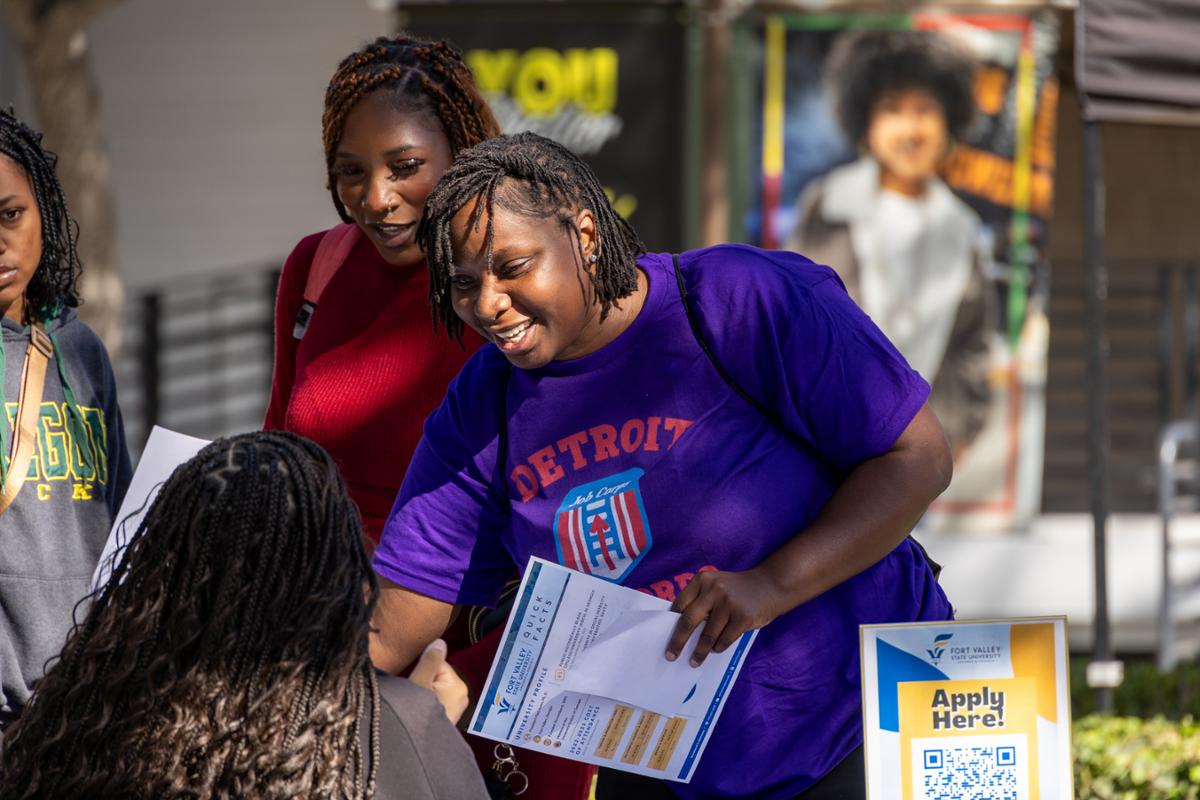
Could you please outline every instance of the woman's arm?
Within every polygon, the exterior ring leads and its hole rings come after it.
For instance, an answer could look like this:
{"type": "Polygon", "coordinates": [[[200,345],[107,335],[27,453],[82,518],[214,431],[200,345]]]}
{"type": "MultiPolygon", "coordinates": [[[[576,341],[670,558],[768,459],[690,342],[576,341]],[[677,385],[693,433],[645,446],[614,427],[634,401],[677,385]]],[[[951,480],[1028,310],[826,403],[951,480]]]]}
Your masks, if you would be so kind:
{"type": "Polygon", "coordinates": [[[466,605],[493,605],[515,567],[501,539],[509,520],[502,489],[493,488],[492,475],[504,475],[498,465],[501,397],[508,380],[508,363],[497,350],[490,362],[474,357],[452,382],[440,407],[429,417],[373,556],[373,567],[382,589],[373,622],[377,629],[371,638],[371,655],[377,667],[390,672],[401,670],[413,661],[428,643],[442,635],[448,626],[455,603],[466,605]]]}
{"type": "Polygon", "coordinates": [[[941,427],[934,413],[925,404],[888,451],[853,468],[813,523],[757,566],[743,572],[702,572],[693,579],[671,605],[681,616],[667,648],[668,661],[677,658],[696,626],[705,625],[690,662],[700,665],[711,650],[721,652],[746,631],[760,627],[877,563],[904,539],[932,501],[949,485],[953,462],[941,427]]]}
{"type": "Polygon", "coordinates": [[[453,605],[416,593],[380,576],[380,596],[372,619],[373,629],[370,639],[370,655],[374,665],[385,672],[399,673],[415,661],[427,646],[444,633],[450,621],[453,605]]]}

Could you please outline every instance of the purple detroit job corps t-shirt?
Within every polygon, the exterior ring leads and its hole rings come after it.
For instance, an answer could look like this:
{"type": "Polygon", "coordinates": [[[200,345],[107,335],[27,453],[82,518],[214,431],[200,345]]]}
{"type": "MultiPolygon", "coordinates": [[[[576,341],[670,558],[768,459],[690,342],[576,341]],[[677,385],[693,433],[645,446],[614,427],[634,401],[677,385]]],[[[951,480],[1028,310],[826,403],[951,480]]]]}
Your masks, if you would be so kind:
{"type": "MultiPolygon", "coordinates": [[[[744,570],[755,566],[805,529],[853,467],[888,450],[921,407],[930,390],[846,293],[835,273],[794,254],[726,244],[681,255],[688,297],[715,357],[745,391],[779,416],[786,431],[736,393],[717,373],[690,329],[668,254],[648,254],[638,261],[650,280],[645,306],[627,330],[597,353],[533,370],[513,369],[496,348],[486,345],[468,362],[429,421],[374,557],[377,573],[399,584],[445,602],[492,605],[505,581],[531,554],[670,599],[701,569],[744,570]]],[[[951,609],[918,549],[906,540],[877,565],[766,625],[753,646],[691,783],[670,785],[682,797],[790,798],[814,783],[861,743],[859,624],[949,618],[951,609]]]]}

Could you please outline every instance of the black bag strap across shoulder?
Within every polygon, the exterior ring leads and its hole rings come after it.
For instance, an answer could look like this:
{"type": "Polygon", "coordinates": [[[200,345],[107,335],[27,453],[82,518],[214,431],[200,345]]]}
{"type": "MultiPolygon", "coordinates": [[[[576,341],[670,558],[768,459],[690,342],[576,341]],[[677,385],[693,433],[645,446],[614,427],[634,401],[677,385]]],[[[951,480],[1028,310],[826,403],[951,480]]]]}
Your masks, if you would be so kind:
{"type": "Polygon", "coordinates": [[[688,302],[686,286],[680,266],[678,254],[672,254],[673,267],[683,307],[695,339],[699,346],[724,382],[737,394],[781,429],[787,431],[781,417],[742,388],[725,369],[715,356],[703,334],[693,308],[688,302]]]}
{"type": "MultiPolygon", "coordinates": [[[[692,305],[688,301],[685,281],[682,273],[678,254],[672,254],[673,268],[682,304],[695,340],[721,378],[733,391],[766,417],[788,437],[795,438],[795,434],[788,429],[779,414],[759,401],[740,386],[719,362],[704,336],[692,305]]],[[[923,546],[910,534],[908,538],[921,554],[930,567],[936,580],[940,575],[943,567],[931,558],[923,546]]]]}

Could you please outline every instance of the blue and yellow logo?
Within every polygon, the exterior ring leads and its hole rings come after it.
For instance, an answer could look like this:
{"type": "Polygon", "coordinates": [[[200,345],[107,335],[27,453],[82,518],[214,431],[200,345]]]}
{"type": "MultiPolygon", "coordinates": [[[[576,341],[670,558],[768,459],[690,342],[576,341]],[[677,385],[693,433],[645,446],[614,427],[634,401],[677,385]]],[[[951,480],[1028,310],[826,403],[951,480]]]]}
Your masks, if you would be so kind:
{"type": "Polygon", "coordinates": [[[953,634],[948,633],[946,634],[940,634],[936,635],[933,641],[932,649],[928,649],[927,652],[933,665],[937,665],[940,661],[943,655],[946,643],[952,638],[953,634]]]}

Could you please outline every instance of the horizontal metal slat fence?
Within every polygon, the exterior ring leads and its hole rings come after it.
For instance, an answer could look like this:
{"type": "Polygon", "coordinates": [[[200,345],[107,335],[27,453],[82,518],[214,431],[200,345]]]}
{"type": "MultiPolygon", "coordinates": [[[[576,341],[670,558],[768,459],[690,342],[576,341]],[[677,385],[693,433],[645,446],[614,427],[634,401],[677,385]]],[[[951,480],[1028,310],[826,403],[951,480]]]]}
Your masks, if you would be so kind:
{"type": "MultiPolygon", "coordinates": [[[[1154,512],[1158,510],[1157,477],[1157,443],[1161,429],[1175,419],[1197,417],[1200,405],[1200,262],[1129,259],[1113,259],[1106,262],[1108,285],[1104,308],[1108,339],[1107,367],[1110,446],[1110,489],[1113,512],[1154,512]]],[[[1086,401],[1089,390],[1086,373],[1086,327],[1084,313],[1084,266],[1079,260],[1057,259],[1053,266],[1049,310],[1050,327],[1043,492],[1043,512],[1088,510],[1086,401]]]]}
{"type": "Polygon", "coordinates": [[[135,453],[139,452],[155,423],[197,437],[212,438],[260,427],[269,393],[273,359],[273,312],[279,274],[277,265],[256,266],[178,280],[131,294],[126,305],[124,340],[116,371],[128,442],[135,453]]]}

